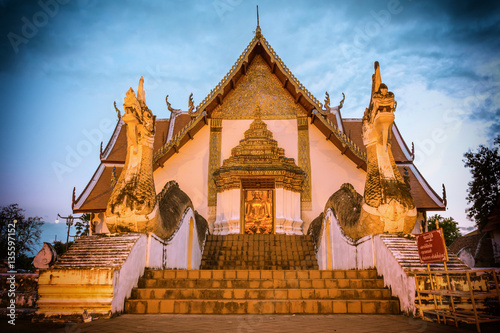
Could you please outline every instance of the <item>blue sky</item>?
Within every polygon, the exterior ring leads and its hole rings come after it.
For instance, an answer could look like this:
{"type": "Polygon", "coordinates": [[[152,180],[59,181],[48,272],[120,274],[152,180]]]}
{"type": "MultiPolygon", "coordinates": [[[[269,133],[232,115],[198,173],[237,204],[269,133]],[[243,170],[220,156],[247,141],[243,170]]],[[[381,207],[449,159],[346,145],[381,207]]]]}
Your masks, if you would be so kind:
{"type": "MultiPolygon", "coordinates": [[[[264,1],[228,0],[191,1],[115,1],[69,0],[13,1],[0,0],[0,89],[2,97],[0,132],[4,150],[0,171],[0,206],[18,202],[28,216],[39,216],[52,223],[58,213],[65,215],[71,213],[71,197],[73,186],[80,194],[98,165],[100,141],[107,142],[116,122],[113,101],[121,106],[128,87],[136,88],[140,76],[144,76],[147,105],[160,118],[169,117],[164,100],[167,93],[174,108],[188,109],[188,95],[193,92],[196,106],[224,76],[253,37],[256,24],[255,7],[259,4],[260,24],[264,36],[295,76],[320,100],[329,92],[333,102],[341,99],[341,91],[347,97],[342,112],[344,118],[360,118],[368,104],[374,60],[380,61],[382,79],[395,94],[398,104],[396,122],[408,145],[415,143],[416,165],[433,188],[440,194],[442,182],[447,187],[449,209],[439,214],[453,217],[465,228],[473,225],[465,216],[467,183],[471,178],[462,161],[464,152],[481,144],[488,144],[500,131],[500,6],[497,1],[418,1],[414,0],[364,1],[264,1]]],[[[63,227],[58,240],[66,234],[63,227]]]]}

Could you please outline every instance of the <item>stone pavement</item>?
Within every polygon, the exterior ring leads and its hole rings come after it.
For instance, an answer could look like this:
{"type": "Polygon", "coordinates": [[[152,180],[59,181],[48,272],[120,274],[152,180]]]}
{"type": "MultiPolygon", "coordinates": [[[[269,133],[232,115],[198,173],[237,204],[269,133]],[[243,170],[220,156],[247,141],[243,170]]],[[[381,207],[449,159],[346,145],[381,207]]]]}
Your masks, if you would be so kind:
{"type": "MultiPolygon", "coordinates": [[[[163,332],[215,332],[219,333],[228,332],[234,333],[294,332],[306,333],[313,332],[347,332],[351,333],[364,332],[382,332],[386,333],[419,332],[439,333],[444,332],[475,332],[475,326],[462,327],[458,328],[411,318],[401,315],[345,315],[341,314],[329,315],[171,315],[167,314],[139,315],[126,314],[110,319],[99,319],[90,323],[74,324],[68,324],[62,328],[54,330],[51,332],[64,333],[105,332],[138,332],[142,333],[163,332]]],[[[492,327],[482,327],[483,332],[498,332],[498,326],[492,327]]],[[[37,332],[35,323],[32,330],[37,332]]]]}

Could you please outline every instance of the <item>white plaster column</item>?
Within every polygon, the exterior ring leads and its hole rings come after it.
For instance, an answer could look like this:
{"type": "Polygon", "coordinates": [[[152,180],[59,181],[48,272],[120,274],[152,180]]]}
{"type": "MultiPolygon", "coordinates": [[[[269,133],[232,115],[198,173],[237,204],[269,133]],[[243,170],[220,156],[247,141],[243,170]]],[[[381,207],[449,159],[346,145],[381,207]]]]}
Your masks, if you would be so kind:
{"type": "Polygon", "coordinates": [[[291,203],[293,207],[292,213],[293,212],[292,218],[293,216],[293,224],[292,226],[294,234],[300,235],[304,234],[303,228],[303,222],[301,218],[301,194],[297,192],[292,192],[292,201],[291,203]]]}
{"type": "Polygon", "coordinates": [[[216,220],[214,224],[214,229],[213,234],[218,235],[236,234],[240,233],[240,207],[241,193],[240,189],[231,189],[221,193],[217,193],[217,209],[216,220]]]}
{"type": "Polygon", "coordinates": [[[231,204],[230,208],[231,210],[230,219],[228,222],[228,234],[239,234],[241,230],[240,225],[241,227],[240,218],[241,196],[241,189],[230,189],[231,200],[231,204]]]}
{"type": "Polygon", "coordinates": [[[284,203],[284,189],[282,188],[276,188],[275,191],[275,218],[276,234],[285,234],[284,224],[285,220],[284,203]]]}
{"type": "Polygon", "coordinates": [[[300,193],[296,193],[282,188],[275,188],[275,212],[276,234],[285,234],[292,235],[290,234],[302,235],[303,233],[302,228],[303,222],[301,218],[300,204],[300,193]]]}

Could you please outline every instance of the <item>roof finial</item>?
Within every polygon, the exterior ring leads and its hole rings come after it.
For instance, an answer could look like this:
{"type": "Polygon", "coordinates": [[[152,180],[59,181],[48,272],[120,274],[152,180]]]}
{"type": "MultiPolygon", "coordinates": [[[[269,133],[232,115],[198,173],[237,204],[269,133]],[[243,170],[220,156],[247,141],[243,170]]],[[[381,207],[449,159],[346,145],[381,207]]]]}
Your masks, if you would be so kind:
{"type": "Polygon", "coordinates": [[[262,35],[259,22],[259,17],[258,4],[257,7],[257,21],[256,36],[257,38],[261,38],[262,35]]]}
{"type": "Polygon", "coordinates": [[[260,28],[259,23],[259,18],[258,5],[256,6],[257,8],[257,28],[260,28]]]}

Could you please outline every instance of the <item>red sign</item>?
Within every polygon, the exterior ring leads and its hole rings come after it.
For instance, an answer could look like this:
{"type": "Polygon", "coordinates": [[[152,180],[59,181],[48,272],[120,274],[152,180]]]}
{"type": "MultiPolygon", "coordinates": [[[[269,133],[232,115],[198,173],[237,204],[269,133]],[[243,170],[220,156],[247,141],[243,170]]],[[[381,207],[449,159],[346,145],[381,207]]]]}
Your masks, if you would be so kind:
{"type": "Polygon", "coordinates": [[[437,229],[426,232],[416,236],[418,251],[421,263],[432,263],[443,262],[448,261],[447,251],[442,232],[442,229],[437,229]]]}

